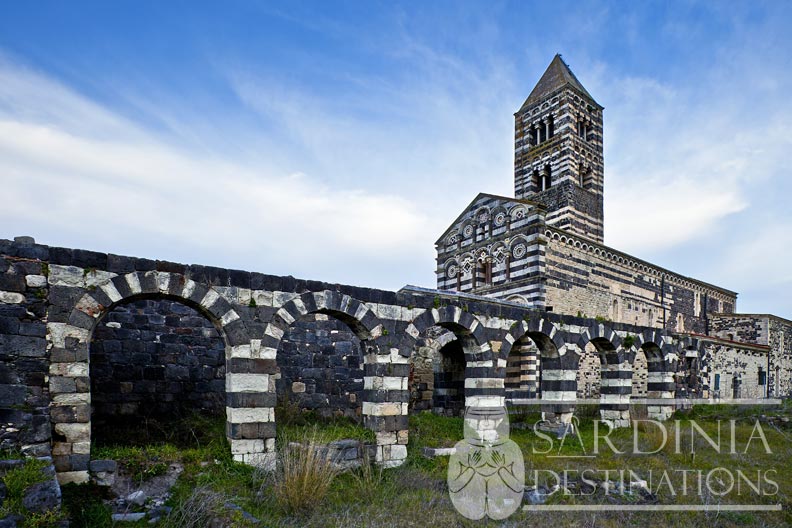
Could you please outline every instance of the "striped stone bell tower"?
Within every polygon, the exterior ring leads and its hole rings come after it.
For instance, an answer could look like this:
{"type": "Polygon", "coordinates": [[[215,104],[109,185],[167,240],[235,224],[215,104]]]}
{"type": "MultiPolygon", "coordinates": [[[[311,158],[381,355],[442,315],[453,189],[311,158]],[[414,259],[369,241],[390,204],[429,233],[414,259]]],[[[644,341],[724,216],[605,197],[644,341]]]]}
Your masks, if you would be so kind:
{"type": "Polygon", "coordinates": [[[541,202],[547,209],[546,223],[587,237],[597,242],[603,243],[603,191],[604,179],[602,106],[598,104],[577,79],[560,55],[556,55],[539,81],[515,116],[515,156],[514,160],[515,198],[541,202]]]}

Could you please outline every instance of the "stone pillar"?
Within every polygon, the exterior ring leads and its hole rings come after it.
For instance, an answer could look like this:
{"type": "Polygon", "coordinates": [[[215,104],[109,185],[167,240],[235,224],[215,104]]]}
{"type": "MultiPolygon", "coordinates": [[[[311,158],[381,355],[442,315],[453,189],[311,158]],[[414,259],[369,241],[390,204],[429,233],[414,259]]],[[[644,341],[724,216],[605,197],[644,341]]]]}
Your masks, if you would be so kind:
{"type": "Polygon", "coordinates": [[[362,406],[364,425],[376,433],[376,452],[375,459],[378,464],[386,468],[400,466],[405,460],[407,456],[409,391],[408,387],[410,366],[409,357],[411,349],[385,348],[385,353],[379,353],[375,345],[364,358],[364,399],[362,406]]]}
{"type": "Polygon", "coordinates": [[[50,347],[49,387],[51,396],[50,417],[53,428],[53,442],[52,453],[58,479],[61,484],[88,482],[91,440],[91,425],[90,421],[91,407],[88,357],[89,353],[90,330],[84,328],[88,323],[79,326],[63,323],[47,323],[47,337],[50,347]]]}
{"type": "Polygon", "coordinates": [[[495,359],[493,354],[492,359],[481,361],[471,361],[470,357],[466,355],[465,384],[465,407],[489,408],[494,407],[505,407],[505,381],[506,359],[495,359]]]}
{"type": "Polygon", "coordinates": [[[574,413],[577,396],[577,372],[579,357],[575,354],[567,351],[564,355],[557,357],[541,357],[541,408],[544,420],[551,423],[570,424],[574,413]]]}
{"type": "Polygon", "coordinates": [[[676,366],[676,355],[671,345],[664,345],[662,353],[664,357],[660,360],[648,360],[647,398],[649,402],[647,409],[648,418],[656,420],[667,420],[672,416],[675,410],[675,402],[674,402],[676,386],[674,375],[676,366]],[[668,404],[662,401],[668,399],[668,404]]]}
{"type": "Polygon", "coordinates": [[[275,448],[276,426],[275,417],[277,367],[276,358],[277,349],[273,347],[259,347],[259,340],[254,340],[253,345],[240,345],[232,347],[227,351],[226,394],[227,435],[234,460],[248,464],[273,469],[276,458],[275,448]]]}
{"type": "Polygon", "coordinates": [[[506,376],[506,390],[507,402],[511,405],[529,405],[537,402],[533,401],[537,397],[538,367],[538,358],[539,352],[534,342],[526,339],[515,342],[507,359],[506,376]]]}
{"type": "Polygon", "coordinates": [[[624,358],[624,352],[607,354],[607,363],[602,366],[601,375],[600,398],[600,411],[601,419],[607,423],[613,428],[624,427],[630,427],[630,412],[629,408],[632,389],[632,368],[628,359],[624,358]]]}

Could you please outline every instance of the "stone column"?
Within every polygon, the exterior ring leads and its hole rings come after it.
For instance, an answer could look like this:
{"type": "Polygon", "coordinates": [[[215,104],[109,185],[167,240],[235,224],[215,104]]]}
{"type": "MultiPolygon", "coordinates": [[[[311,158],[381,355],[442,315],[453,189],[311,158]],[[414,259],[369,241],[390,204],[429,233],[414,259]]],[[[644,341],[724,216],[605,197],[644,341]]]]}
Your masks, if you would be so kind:
{"type": "Polygon", "coordinates": [[[47,337],[50,347],[49,387],[51,396],[50,417],[53,427],[53,442],[52,453],[58,479],[61,484],[72,483],[86,483],[89,478],[88,468],[90,459],[91,435],[90,410],[89,350],[90,331],[84,327],[63,323],[47,323],[47,337]]]}
{"type": "Polygon", "coordinates": [[[675,405],[674,401],[676,385],[674,376],[677,356],[671,345],[664,345],[662,351],[662,360],[656,361],[650,361],[648,357],[648,366],[647,399],[651,400],[647,407],[648,418],[656,420],[667,420],[672,416],[675,410],[675,405]],[[662,401],[668,399],[668,404],[662,401]]]}
{"type": "Polygon", "coordinates": [[[372,346],[364,358],[364,399],[362,406],[364,425],[376,433],[376,463],[384,467],[395,467],[401,465],[407,457],[409,389],[409,356],[412,350],[395,348],[384,348],[384,353],[379,353],[378,347],[372,346]]]}
{"type": "Polygon", "coordinates": [[[632,390],[632,366],[622,350],[617,353],[610,353],[606,355],[607,364],[602,365],[601,375],[600,398],[600,411],[601,419],[609,424],[612,428],[629,427],[630,423],[630,412],[629,407],[632,390]]]}
{"type": "Polygon", "coordinates": [[[545,420],[551,423],[570,424],[574,413],[577,396],[577,372],[579,357],[570,351],[566,351],[564,355],[557,357],[544,357],[540,358],[541,378],[541,409],[545,420]]]}
{"type": "Polygon", "coordinates": [[[227,353],[226,396],[227,435],[234,460],[248,464],[273,469],[276,459],[275,446],[276,428],[275,417],[277,367],[276,360],[276,347],[258,347],[258,341],[254,339],[254,345],[240,345],[232,347],[227,353]]]}
{"type": "Polygon", "coordinates": [[[490,359],[482,361],[473,361],[466,353],[465,384],[465,407],[505,407],[505,381],[506,359],[496,359],[493,354],[490,359]]]}

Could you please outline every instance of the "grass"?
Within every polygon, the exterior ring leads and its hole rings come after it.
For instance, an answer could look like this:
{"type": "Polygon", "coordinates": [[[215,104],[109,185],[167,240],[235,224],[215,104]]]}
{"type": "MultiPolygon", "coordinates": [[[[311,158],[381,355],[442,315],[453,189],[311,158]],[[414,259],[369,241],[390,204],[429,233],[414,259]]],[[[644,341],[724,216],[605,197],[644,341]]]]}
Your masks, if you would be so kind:
{"type": "Polygon", "coordinates": [[[303,443],[291,443],[281,446],[279,453],[279,459],[272,490],[278,503],[285,512],[291,514],[301,514],[312,509],[326,497],[330,486],[338,473],[333,461],[322,455],[319,448],[323,442],[315,435],[303,438],[303,443]]]}
{"type": "MultiPolygon", "coordinates": [[[[280,470],[270,474],[232,461],[225,441],[222,423],[211,425],[202,443],[181,449],[165,443],[132,448],[106,447],[99,453],[135,461],[146,455],[164,461],[177,457],[185,465],[168,504],[175,509],[159,526],[178,528],[209,525],[210,519],[219,519],[222,526],[246,527],[254,525],[237,507],[261,521],[260,526],[284,527],[411,526],[453,527],[538,525],[623,527],[632,526],[689,526],[728,527],[792,525],[792,466],[792,438],[788,429],[761,422],[771,454],[756,437],[754,421],[755,416],[790,416],[792,407],[744,409],[725,406],[694,407],[675,416],[680,428],[671,428],[667,436],[649,423],[612,432],[608,437],[621,454],[613,452],[600,438],[607,431],[595,427],[595,410],[582,407],[579,434],[567,437],[562,445],[555,439],[551,451],[547,440],[529,429],[512,428],[511,437],[522,450],[529,485],[533,479],[533,470],[578,471],[589,469],[614,471],[609,480],[618,480],[618,470],[632,470],[638,478],[648,480],[651,473],[670,472],[669,482],[679,491],[683,476],[674,469],[708,472],[721,466],[755,479],[756,472],[774,468],[779,493],[768,496],[753,493],[744,481],[739,496],[736,489],[721,496],[711,493],[672,494],[668,489],[658,489],[651,500],[636,494],[565,495],[562,490],[548,497],[548,504],[595,505],[631,505],[654,500],[661,504],[782,504],[782,512],[641,512],[614,511],[580,512],[561,511],[549,513],[519,511],[503,523],[464,520],[451,505],[446,485],[447,457],[428,459],[421,455],[422,448],[452,446],[462,438],[462,419],[437,416],[427,412],[411,415],[407,462],[399,468],[384,470],[370,464],[342,473],[327,469],[312,447],[283,448],[297,440],[315,446],[340,437],[365,437],[352,422],[336,423],[298,414],[291,423],[279,428],[280,470]],[[734,435],[738,454],[716,453],[697,430],[690,428],[694,419],[707,434],[716,439],[720,419],[722,441],[730,440],[729,419],[736,419],[734,435]],[[599,452],[594,459],[548,457],[552,455],[575,456],[592,454],[596,433],[600,433],[599,452]],[[662,447],[649,456],[629,452],[634,439],[644,451],[662,447]],[[681,450],[675,449],[678,438],[681,450]]],[[[85,502],[80,519],[94,518],[95,524],[72,524],[76,526],[109,526],[90,500],[85,502]]],[[[535,408],[512,413],[511,420],[528,424],[538,416],[535,408]]],[[[554,484],[547,472],[540,479],[540,484],[554,484]]]]}
{"type": "Polygon", "coordinates": [[[106,489],[89,484],[80,485],[72,484],[62,485],[62,494],[63,506],[69,518],[71,528],[112,528],[111,510],[102,501],[109,497],[106,489]]]}
{"type": "Polygon", "coordinates": [[[27,458],[23,464],[9,470],[1,477],[6,487],[6,496],[0,508],[0,519],[13,515],[17,515],[23,518],[21,526],[25,528],[46,528],[55,526],[63,519],[62,512],[55,510],[32,513],[25,509],[23,502],[26,490],[35,485],[46,481],[50,478],[43,472],[49,464],[45,461],[32,458],[27,458]]]}

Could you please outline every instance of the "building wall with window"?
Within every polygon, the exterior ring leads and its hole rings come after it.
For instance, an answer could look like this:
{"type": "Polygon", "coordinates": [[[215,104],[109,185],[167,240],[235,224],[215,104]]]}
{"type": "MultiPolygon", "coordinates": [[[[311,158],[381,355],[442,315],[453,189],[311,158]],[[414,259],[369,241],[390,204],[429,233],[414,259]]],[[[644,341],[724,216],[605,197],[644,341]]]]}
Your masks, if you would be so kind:
{"type": "Polygon", "coordinates": [[[603,245],[559,229],[547,228],[545,232],[546,245],[545,256],[545,308],[556,312],[651,327],[662,328],[678,332],[706,333],[708,318],[717,313],[734,311],[737,293],[674,273],[603,245]]]}
{"type": "Polygon", "coordinates": [[[491,296],[535,307],[543,307],[545,298],[543,282],[545,241],[543,237],[544,219],[544,209],[534,202],[485,194],[479,194],[457,219],[436,242],[438,289],[465,292],[491,296]]]}
{"type": "Polygon", "coordinates": [[[769,357],[765,362],[765,368],[768,377],[770,396],[792,396],[792,321],[768,314],[717,314],[712,319],[711,333],[722,339],[733,342],[766,346],[769,350],[769,357]]]}

